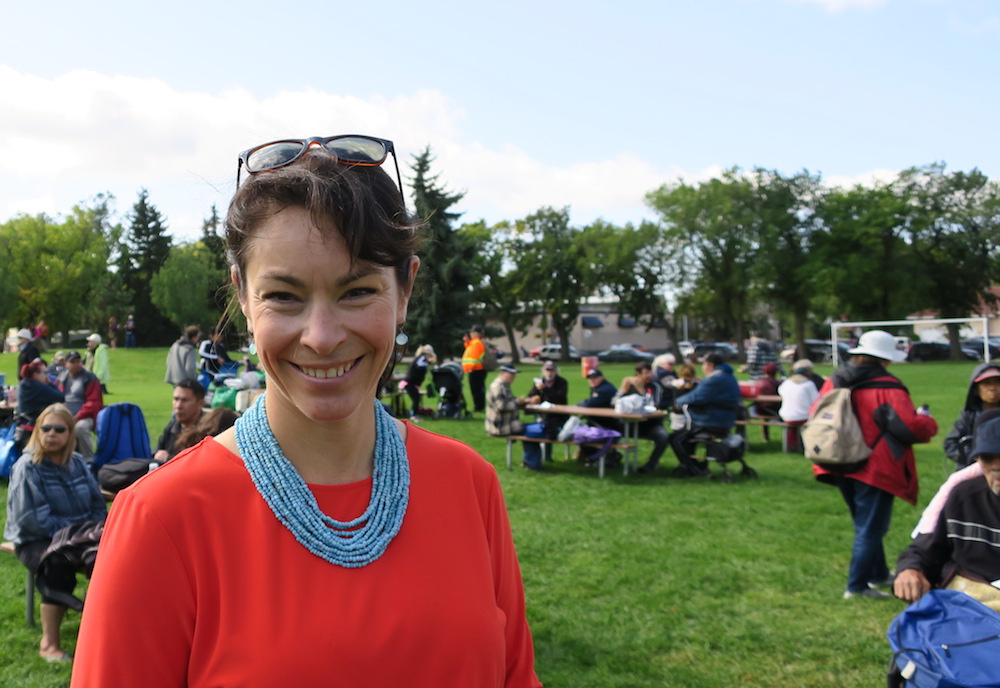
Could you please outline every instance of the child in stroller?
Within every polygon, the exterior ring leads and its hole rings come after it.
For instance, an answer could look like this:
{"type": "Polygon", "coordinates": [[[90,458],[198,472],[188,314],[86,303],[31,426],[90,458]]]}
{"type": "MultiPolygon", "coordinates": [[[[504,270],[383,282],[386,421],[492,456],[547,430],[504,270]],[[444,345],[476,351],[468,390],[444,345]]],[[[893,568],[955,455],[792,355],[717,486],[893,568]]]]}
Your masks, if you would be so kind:
{"type": "Polygon", "coordinates": [[[437,390],[439,399],[436,412],[438,417],[460,419],[466,415],[466,403],[463,395],[462,382],[464,374],[460,362],[449,361],[434,368],[432,372],[433,383],[437,390]]]}

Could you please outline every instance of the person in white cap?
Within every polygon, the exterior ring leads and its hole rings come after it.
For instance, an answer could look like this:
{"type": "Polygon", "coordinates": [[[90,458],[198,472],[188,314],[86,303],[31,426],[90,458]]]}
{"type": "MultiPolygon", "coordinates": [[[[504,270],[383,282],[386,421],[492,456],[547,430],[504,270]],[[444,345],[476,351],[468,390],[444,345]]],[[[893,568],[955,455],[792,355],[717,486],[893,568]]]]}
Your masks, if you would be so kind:
{"type": "Polygon", "coordinates": [[[1000,363],[990,362],[978,365],[971,373],[964,406],[944,442],[944,449],[948,458],[956,464],[956,471],[974,462],[968,456],[976,420],[983,411],[1000,407],[1000,363]]]}
{"type": "Polygon", "coordinates": [[[19,351],[17,368],[20,381],[20,372],[24,366],[31,363],[40,358],[40,354],[39,350],[33,341],[32,333],[27,329],[21,329],[17,335],[19,342],[19,351]]]}
{"type": "Polygon", "coordinates": [[[84,367],[94,373],[101,385],[103,394],[109,394],[107,387],[111,377],[110,372],[108,349],[107,345],[103,344],[101,335],[93,333],[86,338],[87,346],[87,350],[84,355],[84,367]]]}
{"type": "Polygon", "coordinates": [[[930,441],[938,431],[937,422],[927,413],[918,413],[905,386],[885,368],[891,363],[903,360],[907,354],[896,349],[893,335],[879,330],[864,332],[855,348],[849,350],[851,357],[845,365],[834,372],[820,391],[821,396],[838,387],[850,388],[856,415],[866,442],[872,449],[869,459],[836,470],[814,463],[813,468],[817,480],[837,486],[851,514],[855,533],[847,584],[843,598],[884,598],[890,596],[877,587],[889,582],[891,578],[884,553],[883,540],[891,521],[894,496],[916,504],[919,487],[912,444],[930,441]]]}

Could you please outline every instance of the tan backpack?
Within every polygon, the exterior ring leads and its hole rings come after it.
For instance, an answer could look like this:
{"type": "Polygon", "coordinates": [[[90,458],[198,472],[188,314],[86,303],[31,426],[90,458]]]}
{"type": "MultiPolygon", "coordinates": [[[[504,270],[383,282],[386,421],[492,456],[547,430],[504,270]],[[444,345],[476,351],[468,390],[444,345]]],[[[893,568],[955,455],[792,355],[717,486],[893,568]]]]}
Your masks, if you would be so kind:
{"type": "Polygon", "coordinates": [[[826,465],[844,466],[863,463],[871,455],[871,448],[865,442],[861,427],[855,412],[850,388],[841,387],[832,390],[821,397],[801,430],[802,445],[806,456],[815,463],[826,465]]]}

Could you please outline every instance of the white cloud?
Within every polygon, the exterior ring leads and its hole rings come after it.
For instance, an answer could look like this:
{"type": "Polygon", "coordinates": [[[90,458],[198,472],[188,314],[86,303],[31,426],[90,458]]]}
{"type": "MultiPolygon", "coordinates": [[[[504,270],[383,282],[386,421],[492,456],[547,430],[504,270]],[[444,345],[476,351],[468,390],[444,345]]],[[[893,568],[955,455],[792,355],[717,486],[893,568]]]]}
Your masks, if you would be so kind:
{"type": "Polygon", "coordinates": [[[120,214],[130,208],[139,189],[145,187],[177,237],[194,238],[213,202],[222,213],[235,184],[237,152],[271,138],[353,132],[389,135],[395,140],[404,177],[411,158],[429,144],[436,158],[435,169],[449,188],[468,192],[457,210],[465,211],[465,220],[486,219],[489,223],[522,217],[545,205],[571,206],[574,222],[585,223],[599,216],[615,222],[638,221],[649,214],[643,203],[643,194],[669,180],[648,162],[628,153],[564,166],[545,165],[511,143],[495,147],[467,139],[462,129],[465,112],[440,92],[423,90],[390,98],[363,99],[312,89],[279,92],[261,99],[241,88],[215,93],[180,92],[161,80],[107,75],[78,69],[49,80],[0,66],[0,92],[5,100],[0,110],[0,182],[7,190],[1,221],[19,212],[60,214],[97,193],[109,191],[117,195],[120,214]]]}

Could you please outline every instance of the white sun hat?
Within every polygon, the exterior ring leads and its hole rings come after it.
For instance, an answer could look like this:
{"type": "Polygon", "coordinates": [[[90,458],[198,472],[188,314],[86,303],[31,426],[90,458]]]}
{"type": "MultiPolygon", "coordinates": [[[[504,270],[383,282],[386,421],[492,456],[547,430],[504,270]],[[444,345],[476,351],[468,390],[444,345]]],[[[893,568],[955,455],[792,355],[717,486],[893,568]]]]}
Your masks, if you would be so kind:
{"type": "Polygon", "coordinates": [[[866,355],[885,360],[897,362],[905,360],[907,356],[906,352],[896,349],[894,337],[885,331],[877,330],[871,330],[862,334],[858,342],[858,346],[849,350],[848,353],[853,354],[866,355]]]}

